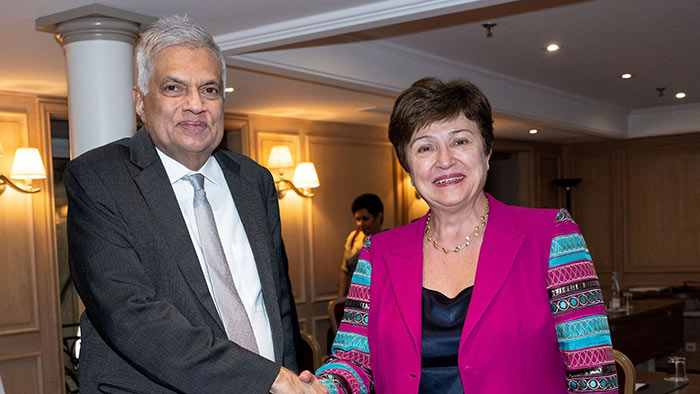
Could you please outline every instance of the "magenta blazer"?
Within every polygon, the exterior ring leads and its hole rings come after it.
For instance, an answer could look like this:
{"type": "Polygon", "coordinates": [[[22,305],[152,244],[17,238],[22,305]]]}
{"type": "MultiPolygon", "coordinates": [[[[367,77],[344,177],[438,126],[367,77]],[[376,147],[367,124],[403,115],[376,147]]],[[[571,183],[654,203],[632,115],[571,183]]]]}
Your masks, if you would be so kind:
{"type": "MultiPolygon", "coordinates": [[[[531,209],[508,206],[488,195],[490,206],[488,222],[481,248],[473,292],[459,346],[458,366],[466,394],[505,394],[528,393],[565,394],[569,384],[578,385],[578,381],[567,381],[567,360],[560,347],[548,290],[548,273],[558,217],[558,210],[531,209]]],[[[365,379],[372,380],[377,393],[417,393],[421,374],[421,349],[422,249],[426,216],[410,224],[371,236],[369,251],[364,249],[360,257],[368,263],[364,269],[370,272],[368,323],[363,330],[351,322],[361,314],[348,307],[333,348],[333,357],[318,370],[319,376],[330,392],[344,392],[337,382],[345,378],[352,392],[364,392],[365,379]],[[365,333],[369,354],[369,374],[356,366],[364,364],[361,337],[365,333]]],[[[601,342],[594,350],[603,355],[602,364],[613,363],[606,318],[601,342]]],[[[362,278],[354,278],[348,299],[361,300],[362,278]]],[[[617,388],[617,377],[612,373],[602,385],[609,389],[617,388]]],[[[605,315],[601,295],[600,302],[585,313],[605,315]]],[[[571,221],[569,227],[579,236],[578,227],[571,221]]],[[[610,390],[590,391],[587,387],[583,392],[617,392],[610,390]]],[[[596,279],[594,292],[601,293],[596,279]]],[[[602,380],[591,384],[601,386],[602,380]]]]}

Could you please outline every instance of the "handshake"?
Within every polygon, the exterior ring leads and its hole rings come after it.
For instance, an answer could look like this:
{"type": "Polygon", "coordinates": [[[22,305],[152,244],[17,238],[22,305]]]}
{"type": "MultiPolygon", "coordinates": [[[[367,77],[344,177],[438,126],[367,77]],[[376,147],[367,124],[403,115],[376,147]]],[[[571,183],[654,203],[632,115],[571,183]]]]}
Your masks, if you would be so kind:
{"type": "Polygon", "coordinates": [[[327,390],[313,374],[308,371],[304,371],[298,376],[288,369],[282,367],[270,390],[270,394],[305,393],[315,394],[313,393],[328,394],[327,390]]]}

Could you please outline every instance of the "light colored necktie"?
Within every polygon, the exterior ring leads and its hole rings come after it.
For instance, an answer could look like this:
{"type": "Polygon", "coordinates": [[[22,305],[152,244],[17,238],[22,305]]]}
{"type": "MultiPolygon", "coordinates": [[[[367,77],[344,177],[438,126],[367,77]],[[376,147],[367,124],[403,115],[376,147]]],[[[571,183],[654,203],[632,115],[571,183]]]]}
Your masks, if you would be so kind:
{"type": "Polygon", "coordinates": [[[214,218],[212,210],[204,189],[204,175],[196,173],[182,177],[194,187],[194,209],[195,219],[206,264],[210,275],[212,292],[219,310],[227,335],[230,340],[251,351],[258,353],[258,349],[251,323],[235,286],[223,249],[214,218]]]}

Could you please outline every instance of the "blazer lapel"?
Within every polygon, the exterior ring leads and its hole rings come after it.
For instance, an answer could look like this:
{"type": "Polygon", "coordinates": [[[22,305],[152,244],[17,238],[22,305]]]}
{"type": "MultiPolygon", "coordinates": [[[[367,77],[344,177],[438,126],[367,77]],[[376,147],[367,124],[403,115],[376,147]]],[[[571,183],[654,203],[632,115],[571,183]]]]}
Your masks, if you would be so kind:
{"type": "Polygon", "coordinates": [[[132,171],[132,175],[144,198],[169,248],[163,253],[169,253],[172,260],[176,263],[189,285],[201,304],[224,332],[224,328],[210,294],[188,231],[167,175],[150,138],[145,129],[141,128],[129,143],[131,150],[131,161],[141,169],[132,171]]]}
{"type": "Polygon", "coordinates": [[[475,328],[504,284],[525,236],[515,232],[517,227],[510,216],[505,205],[488,195],[490,205],[488,222],[480,252],[473,293],[470,305],[467,314],[460,343],[460,351],[475,328]]]}
{"type": "Polygon", "coordinates": [[[236,208],[240,218],[253,253],[254,258],[261,284],[265,306],[269,318],[273,341],[275,357],[278,361],[283,359],[283,341],[284,335],[280,318],[279,303],[272,267],[270,249],[272,241],[265,225],[267,221],[264,215],[266,209],[258,187],[247,180],[240,173],[240,165],[227,156],[223,151],[217,151],[214,155],[221,167],[234,200],[236,208]]]}
{"type": "Polygon", "coordinates": [[[421,313],[422,307],[422,299],[423,233],[427,215],[408,226],[406,234],[401,234],[406,238],[395,241],[386,261],[387,270],[394,290],[395,297],[405,324],[412,337],[417,354],[421,354],[422,317],[421,313]]]}

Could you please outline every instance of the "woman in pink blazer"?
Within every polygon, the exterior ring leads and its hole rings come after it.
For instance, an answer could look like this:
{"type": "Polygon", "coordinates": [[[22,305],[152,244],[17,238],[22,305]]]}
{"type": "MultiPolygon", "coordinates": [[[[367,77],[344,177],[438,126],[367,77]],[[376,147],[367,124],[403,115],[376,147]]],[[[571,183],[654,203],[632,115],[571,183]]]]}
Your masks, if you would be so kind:
{"type": "Polygon", "coordinates": [[[388,132],[401,164],[431,209],[424,217],[406,226],[374,235],[365,244],[349,292],[344,316],[330,356],[316,374],[329,393],[467,393],[472,394],[563,393],[617,393],[617,381],[604,302],[588,249],[578,228],[566,211],[509,207],[483,192],[493,139],[490,104],[477,87],[461,79],[445,83],[432,77],[417,81],[396,100],[388,132]]]}

